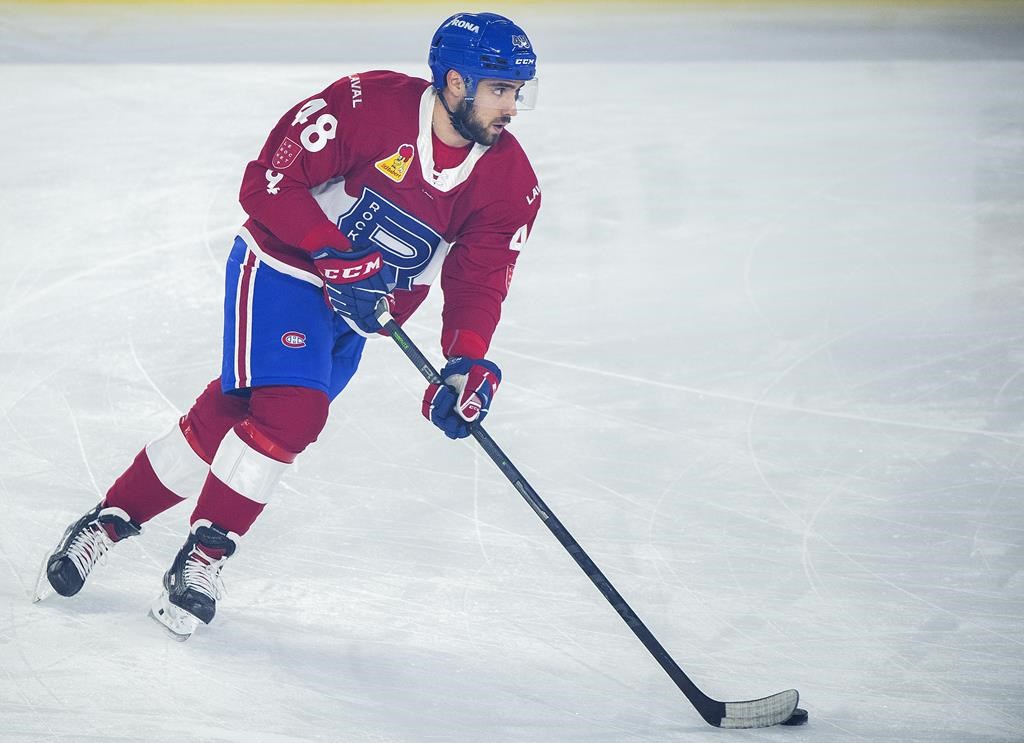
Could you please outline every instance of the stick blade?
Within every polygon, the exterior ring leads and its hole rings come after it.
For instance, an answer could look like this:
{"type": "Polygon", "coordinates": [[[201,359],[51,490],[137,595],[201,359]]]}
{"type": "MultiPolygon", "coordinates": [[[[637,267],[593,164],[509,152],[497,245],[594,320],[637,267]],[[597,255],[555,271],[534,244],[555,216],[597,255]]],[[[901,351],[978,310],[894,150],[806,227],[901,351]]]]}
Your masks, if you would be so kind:
{"type": "Polygon", "coordinates": [[[737,702],[724,702],[725,712],[718,726],[722,728],[745,729],[768,727],[780,724],[792,716],[799,702],[799,694],[797,690],[791,689],[761,699],[737,702]]]}

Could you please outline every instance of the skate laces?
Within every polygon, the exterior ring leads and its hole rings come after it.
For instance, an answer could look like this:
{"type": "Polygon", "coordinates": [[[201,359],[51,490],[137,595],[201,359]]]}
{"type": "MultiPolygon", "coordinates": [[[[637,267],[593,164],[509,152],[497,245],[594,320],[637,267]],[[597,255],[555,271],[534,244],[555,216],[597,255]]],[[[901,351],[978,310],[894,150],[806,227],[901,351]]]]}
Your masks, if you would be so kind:
{"type": "Polygon", "coordinates": [[[105,556],[113,543],[103,526],[98,523],[92,523],[87,526],[76,536],[67,550],[67,555],[76,568],[83,579],[87,577],[93,567],[101,560],[105,562],[105,556]]]}
{"type": "Polygon", "coordinates": [[[227,557],[216,558],[211,556],[196,545],[192,549],[184,563],[183,572],[183,582],[187,588],[191,588],[216,600],[220,599],[226,592],[220,572],[227,557]]]}

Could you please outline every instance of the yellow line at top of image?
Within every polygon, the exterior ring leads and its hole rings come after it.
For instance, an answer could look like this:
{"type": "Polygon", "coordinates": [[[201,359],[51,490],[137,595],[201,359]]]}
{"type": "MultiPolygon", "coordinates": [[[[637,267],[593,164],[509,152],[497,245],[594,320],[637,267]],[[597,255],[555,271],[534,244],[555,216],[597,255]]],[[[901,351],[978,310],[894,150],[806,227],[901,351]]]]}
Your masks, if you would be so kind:
{"type": "MultiPolygon", "coordinates": [[[[670,6],[733,9],[749,9],[761,7],[826,7],[850,9],[869,8],[897,9],[918,7],[957,8],[968,10],[999,9],[1024,11],[1024,0],[639,0],[632,2],[621,0],[517,0],[513,3],[505,0],[490,3],[496,10],[508,12],[514,6],[530,5],[556,9],[560,6],[601,6],[605,8],[619,7],[623,9],[652,8],[670,6]]],[[[286,0],[4,0],[0,5],[55,6],[81,6],[112,5],[162,7],[188,6],[202,8],[253,6],[297,9],[306,6],[364,6],[369,8],[384,6],[435,6],[449,13],[454,7],[451,3],[434,0],[299,0],[293,3],[286,0]]]]}

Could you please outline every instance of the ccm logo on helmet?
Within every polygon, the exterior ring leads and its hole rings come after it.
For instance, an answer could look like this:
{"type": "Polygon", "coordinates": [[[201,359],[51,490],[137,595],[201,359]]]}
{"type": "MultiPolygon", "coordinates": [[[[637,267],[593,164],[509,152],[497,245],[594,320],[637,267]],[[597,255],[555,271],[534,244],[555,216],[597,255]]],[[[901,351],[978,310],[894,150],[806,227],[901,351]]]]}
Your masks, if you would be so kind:
{"type": "Polygon", "coordinates": [[[516,59],[515,62],[516,65],[531,65],[535,64],[535,59],[516,59]]]}
{"type": "Polygon", "coordinates": [[[476,25],[464,20],[460,19],[454,19],[449,25],[465,29],[473,33],[480,33],[480,28],[476,25]]]}

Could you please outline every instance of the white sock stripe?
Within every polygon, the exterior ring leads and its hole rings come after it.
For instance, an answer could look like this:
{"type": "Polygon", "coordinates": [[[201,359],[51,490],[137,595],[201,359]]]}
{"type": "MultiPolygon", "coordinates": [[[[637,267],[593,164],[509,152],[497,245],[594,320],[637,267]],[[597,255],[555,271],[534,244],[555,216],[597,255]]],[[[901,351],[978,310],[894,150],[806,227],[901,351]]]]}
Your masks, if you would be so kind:
{"type": "Polygon", "coordinates": [[[145,450],[151,466],[159,481],[176,495],[182,498],[192,498],[197,496],[201,490],[209,471],[209,466],[196,453],[189,444],[176,421],[168,432],[146,445],[145,450]]]}
{"type": "Polygon", "coordinates": [[[263,504],[268,503],[272,490],[288,465],[265,455],[249,446],[231,429],[224,437],[213,460],[210,470],[219,480],[239,494],[255,502],[263,504]]]}

